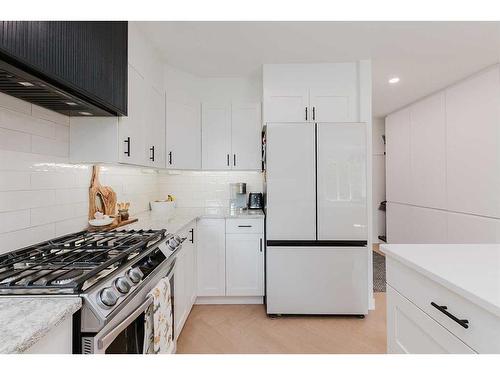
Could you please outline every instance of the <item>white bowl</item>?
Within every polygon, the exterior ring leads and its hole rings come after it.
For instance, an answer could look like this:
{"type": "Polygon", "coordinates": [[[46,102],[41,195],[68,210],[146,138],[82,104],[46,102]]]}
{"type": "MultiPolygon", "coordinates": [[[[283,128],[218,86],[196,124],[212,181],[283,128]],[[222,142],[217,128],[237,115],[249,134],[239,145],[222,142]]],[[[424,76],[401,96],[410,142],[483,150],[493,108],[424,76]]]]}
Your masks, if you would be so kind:
{"type": "Polygon", "coordinates": [[[101,219],[97,219],[89,220],[89,224],[92,226],[100,227],[101,226],[105,226],[110,224],[113,223],[114,219],[115,218],[108,217],[107,218],[101,219]]]}

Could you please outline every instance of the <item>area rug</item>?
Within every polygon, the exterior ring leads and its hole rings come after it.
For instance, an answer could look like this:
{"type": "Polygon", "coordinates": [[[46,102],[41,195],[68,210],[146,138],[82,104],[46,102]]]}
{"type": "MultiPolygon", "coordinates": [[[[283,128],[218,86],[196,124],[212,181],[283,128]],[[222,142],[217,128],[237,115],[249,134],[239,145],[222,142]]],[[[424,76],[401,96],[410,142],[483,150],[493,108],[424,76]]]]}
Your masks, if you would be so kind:
{"type": "Polygon", "coordinates": [[[374,251],[373,254],[373,288],[374,292],[386,292],[386,272],[385,257],[382,255],[374,251]]]}

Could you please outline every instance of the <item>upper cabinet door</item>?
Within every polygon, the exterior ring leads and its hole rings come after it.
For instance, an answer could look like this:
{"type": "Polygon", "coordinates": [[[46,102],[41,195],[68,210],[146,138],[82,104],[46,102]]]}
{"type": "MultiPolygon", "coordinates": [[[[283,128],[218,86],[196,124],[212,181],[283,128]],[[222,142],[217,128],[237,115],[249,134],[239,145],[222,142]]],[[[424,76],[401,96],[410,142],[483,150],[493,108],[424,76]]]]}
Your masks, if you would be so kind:
{"type": "Polygon", "coordinates": [[[309,91],[306,89],[284,89],[282,90],[266,90],[264,94],[264,123],[283,122],[299,122],[312,121],[312,115],[309,108],[309,91]]]}
{"type": "Polygon", "coordinates": [[[367,144],[365,123],[325,123],[317,125],[317,200],[318,240],[363,240],[367,238],[367,209],[366,148],[367,144]]]}
{"type": "Polygon", "coordinates": [[[173,169],[201,169],[201,130],[200,105],[189,105],[167,100],[166,109],[166,167],[173,169]]]}
{"type": "Polygon", "coordinates": [[[145,105],[146,111],[145,115],[147,120],[146,126],[149,128],[146,135],[146,156],[150,166],[161,168],[165,168],[165,94],[150,86],[146,87],[147,93],[147,101],[145,105]]]}
{"type": "Polygon", "coordinates": [[[119,154],[119,161],[123,163],[141,165],[149,165],[149,160],[147,159],[146,138],[147,129],[145,116],[146,110],[145,101],[148,94],[145,85],[144,79],[133,67],[129,65],[128,70],[129,93],[128,96],[128,116],[119,118],[119,137],[120,141],[119,154]]]}
{"type": "Polygon", "coordinates": [[[216,170],[231,169],[232,162],[231,141],[231,108],[230,104],[212,104],[202,103],[202,163],[203,169],[216,170]]]}
{"type": "Polygon", "coordinates": [[[486,216],[500,218],[500,138],[499,134],[500,114],[500,68],[497,66],[492,69],[458,84],[446,90],[446,108],[447,122],[446,130],[447,140],[446,144],[448,209],[454,211],[470,213],[486,216]]]}
{"type": "Polygon", "coordinates": [[[446,122],[445,97],[443,93],[439,93],[410,106],[410,147],[411,185],[419,188],[413,189],[411,203],[425,207],[446,208],[446,122]]]}
{"type": "Polygon", "coordinates": [[[260,103],[232,103],[232,152],[231,161],[232,169],[249,170],[258,170],[262,169],[261,162],[261,107],[260,103]]]}
{"type": "Polygon", "coordinates": [[[388,201],[402,203],[410,203],[412,187],[411,184],[410,161],[410,122],[409,109],[404,109],[386,117],[386,196],[388,201]]]}
{"type": "Polygon", "coordinates": [[[318,88],[310,90],[310,102],[311,120],[317,122],[354,122],[358,121],[358,103],[356,90],[324,89],[318,88]]]}

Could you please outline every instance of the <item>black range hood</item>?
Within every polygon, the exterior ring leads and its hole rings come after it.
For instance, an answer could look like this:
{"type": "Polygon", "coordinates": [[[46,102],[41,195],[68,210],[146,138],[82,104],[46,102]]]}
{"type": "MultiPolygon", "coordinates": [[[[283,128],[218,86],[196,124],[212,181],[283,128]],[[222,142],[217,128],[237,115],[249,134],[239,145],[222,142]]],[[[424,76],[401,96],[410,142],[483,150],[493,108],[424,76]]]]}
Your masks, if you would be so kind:
{"type": "Polygon", "coordinates": [[[128,27],[127,22],[81,21],[0,21],[0,91],[18,98],[63,114],[73,116],[118,116],[127,114],[127,57],[128,27]]]}

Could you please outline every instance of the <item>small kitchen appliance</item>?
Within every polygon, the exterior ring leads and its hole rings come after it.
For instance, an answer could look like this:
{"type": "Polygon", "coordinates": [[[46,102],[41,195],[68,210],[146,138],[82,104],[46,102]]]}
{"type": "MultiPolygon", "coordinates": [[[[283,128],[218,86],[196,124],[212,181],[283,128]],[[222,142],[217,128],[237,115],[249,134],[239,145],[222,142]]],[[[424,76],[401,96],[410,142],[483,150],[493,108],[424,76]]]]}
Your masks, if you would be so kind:
{"type": "Polygon", "coordinates": [[[248,204],[248,208],[251,209],[262,209],[263,207],[263,197],[262,193],[258,192],[251,192],[249,193],[248,204]]]}
{"type": "Polygon", "coordinates": [[[230,209],[233,211],[242,211],[247,208],[246,193],[246,183],[241,182],[237,183],[230,183],[230,209]]]}

